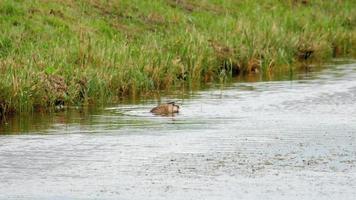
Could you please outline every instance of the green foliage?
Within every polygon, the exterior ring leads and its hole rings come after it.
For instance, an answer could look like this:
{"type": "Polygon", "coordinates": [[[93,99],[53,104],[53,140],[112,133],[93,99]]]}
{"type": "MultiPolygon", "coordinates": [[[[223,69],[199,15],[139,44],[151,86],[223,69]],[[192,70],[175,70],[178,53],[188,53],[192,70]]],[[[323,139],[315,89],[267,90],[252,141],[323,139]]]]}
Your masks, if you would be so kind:
{"type": "Polygon", "coordinates": [[[46,67],[44,71],[45,71],[46,74],[50,74],[50,75],[55,73],[55,68],[51,66],[47,66],[49,67],[46,67]]]}
{"type": "Polygon", "coordinates": [[[4,38],[0,38],[0,58],[5,57],[11,52],[12,47],[12,43],[11,39],[10,39],[6,37],[4,38]]]}

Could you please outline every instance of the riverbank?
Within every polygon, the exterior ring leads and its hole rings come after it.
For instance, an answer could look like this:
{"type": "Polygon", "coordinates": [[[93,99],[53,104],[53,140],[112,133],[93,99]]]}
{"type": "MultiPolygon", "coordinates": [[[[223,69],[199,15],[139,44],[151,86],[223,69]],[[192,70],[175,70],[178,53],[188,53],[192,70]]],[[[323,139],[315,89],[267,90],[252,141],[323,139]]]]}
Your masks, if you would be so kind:
{"type": "Polygon", "coordinates": [[[147,1],[135,0],[83,1],[68,0],[48,1],[15,1],[5,0],[0,3],[0,25],[2,29],[0,33],[0,116],[16,112],[30,112],[36,110],[50,110],[59,105],[74,105],[89,104],[148,94],[153,91],[166,90],[183,84],[189,87],[197,84],[215,81],[238,74],[258,73],[263,74],[283,70],[288,71],[295,63],[324,62],[338,56],[354,57],[356,53],[355,49],[356,37],[356,8],[354,1],[348,0],[332,2],[318,1],[300,1],[296,0],[282,1],[273,0],[258,2],[227,0],[223,2],[213,1],[173,0],[147,1]]]}

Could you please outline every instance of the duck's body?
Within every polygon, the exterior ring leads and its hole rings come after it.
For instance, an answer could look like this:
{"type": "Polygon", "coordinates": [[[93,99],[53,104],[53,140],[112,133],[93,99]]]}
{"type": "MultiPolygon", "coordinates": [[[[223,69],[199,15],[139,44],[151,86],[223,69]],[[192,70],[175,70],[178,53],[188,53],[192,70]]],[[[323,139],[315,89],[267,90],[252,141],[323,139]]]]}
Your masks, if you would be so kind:
{"type": "Polygon", "coordinates": [[[155,114],[162,115],[167,115],[177,113],[179,112],[179,106],[174,103],[176,102],[171,102],[163,104],[157,106],[157,107],[152,108],[150,112],[155,114]]]}

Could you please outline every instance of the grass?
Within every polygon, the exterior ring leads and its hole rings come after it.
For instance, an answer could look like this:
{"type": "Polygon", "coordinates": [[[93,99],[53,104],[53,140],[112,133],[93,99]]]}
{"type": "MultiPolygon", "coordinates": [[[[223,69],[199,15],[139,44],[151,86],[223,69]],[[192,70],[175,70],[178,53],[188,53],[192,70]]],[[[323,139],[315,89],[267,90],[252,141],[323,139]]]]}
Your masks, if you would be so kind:
{"type": "Polygon", "coordinates": [[[0,116],[16,112],[31,112],[37,110],[49,110],[60,104],[71,105],[91,104],[112,101],[117,99],[149,94],[154,91],[166,90],[182,85],[190,87],[239,74],[253,73],[258,71],[262,74],[278,71],[289,71],[296,62],[325,62],[334,57],[343,56],[354,57],[356,40],[356,3],[352,0],[283,0],[254,1],[242,0],[93,0],[1,0],[0,6],[0,116]]]}

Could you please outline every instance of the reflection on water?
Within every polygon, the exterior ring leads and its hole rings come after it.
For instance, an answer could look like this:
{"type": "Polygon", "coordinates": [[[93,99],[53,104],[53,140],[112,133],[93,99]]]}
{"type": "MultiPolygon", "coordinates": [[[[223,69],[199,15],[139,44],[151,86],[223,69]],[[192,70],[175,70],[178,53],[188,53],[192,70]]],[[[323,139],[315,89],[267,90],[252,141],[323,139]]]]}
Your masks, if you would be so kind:
{"type": "Polygon", "coordinates": [[[148,111],[158,103],[154,100],[142,100],[135,103],[125,103],[109,106],[103,109],[69,109],[65,112],[10,118],[0,129],[5,135],[0,136],[0,199],[12,198],[17,199],[286,199],[353,199],[356,194],[356,147],[356,64],[329,65],[325,70],[272,77],[253,77],[237,78],[236,82],[226,86],[212,85],[207,89],[190,93],[177,91],[164,97],[161,101],[178,100],[181,104],[181,112],[173,117],[154,116],[148,111]]]}

